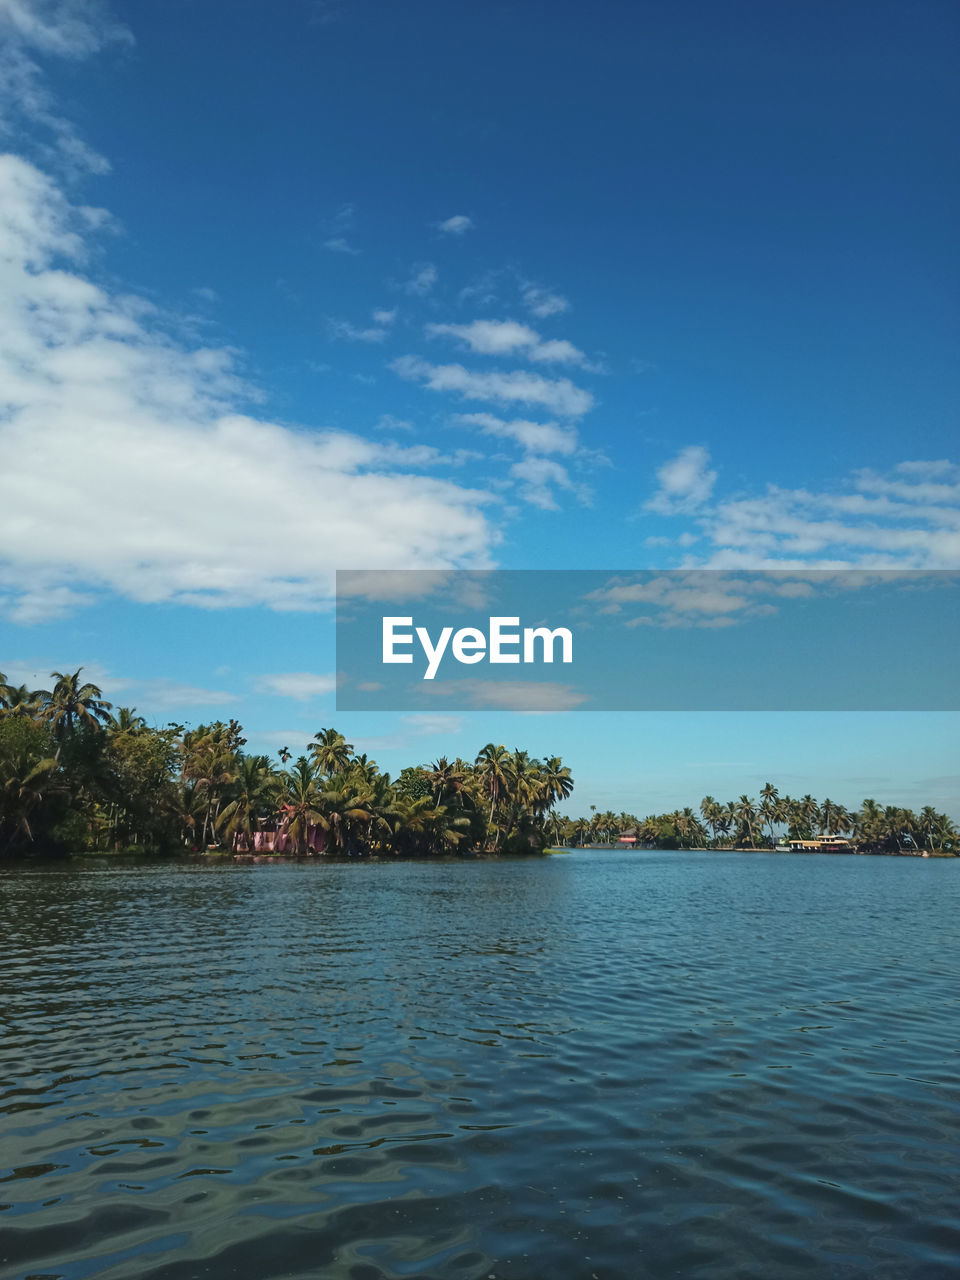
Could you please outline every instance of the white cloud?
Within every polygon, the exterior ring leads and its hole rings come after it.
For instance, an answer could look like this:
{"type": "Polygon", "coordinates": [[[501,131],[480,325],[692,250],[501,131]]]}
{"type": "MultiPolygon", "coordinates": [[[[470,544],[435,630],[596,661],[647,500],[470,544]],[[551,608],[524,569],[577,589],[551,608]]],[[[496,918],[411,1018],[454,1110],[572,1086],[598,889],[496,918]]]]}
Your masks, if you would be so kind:
{"type": "Polygon", "coordinates": [[[852,484],[867,488],[867,493],[825,493],[769,487],[762,496],[720,502],[703,514],[702,527],[714,548],[710,562],[720,567],[799,567],[843,568],[852,565],[877,568],[953,568],[960,565],[960,478],[953,484],[937,485],[935,496],[922,480],[911,486],[908,472],[896,471],[887,480],[862,471],[853,477],[852,484]],[[881,497],[869,496],[879,489],[881,497]]]}
{"type": "Polygon", "coordinates": [[[488,306],[497,301],[497,292],[503,281],[511,275],[508,269],[487,270],[479,277],[458,292],[458,302],[463,305],[468,303],[479,306],[488,306]]]}
{"type": "Polygon", "coordinates": [[[300,701],[308,701],[333,692],[336,688],[336,676],[303,672],[289,673],[265,674],[256,679],[255,686],[259,691],[266,692],[300,701]]]}
{"type": "Polygon", "coordinates": [[[90,224],[47,177],[21,158],[0,155],[0,553],[0,588],[6,607],[29,620],[47,600],[67,609],[104,589],[138,601],[175,601],[209,607],[258,604],[278,608],[317,608],[330,598],[334,566],[431,567],[487,564],[496,536],[482,513],[490,494],[417,473],[420,456],[347,433],[294,428],[237,411],[248,393],[231,350],[192,349],[171,338],[147,303],[104,291],[76,271],[90,224]]]}
{"type": "Polygon", "coordinates": [[[574,710],[590,698],[570,684],[544,681],[470,679],[451,679],[424,685],[421,692],[435,696],[453,698],[459,706],[466,708],[492,708],[521,712],[552,713],[574,710]]]}
{"type": "Polygon", "coordinates": [[[8,36],[43,53],[73,59],[80,59],[94,54],[112,42],[132,44],[134,39],[126,26],[106,20],[102,7],[85,0],[0,0],[0,30],[6,28],[8,36]]]}
{"type": "Polygon", "coordinates": [[[459,340],[475,353],[497,356],[520,354],[533,361],[571,363],[583,366],[588,364],[584,353],[567,340],[545,340],[534,330],[522,323],[511,320],[498,321],[477,320],[467,325],[430,323],[425,328],[429,336],[449,336],[459,340]]]}
{"type": "Polygon", "coordinates": [[[710,498],[716,479],[716,472],[709,469],[710,457],[708,450],[702,446],[687,446],[678,455],[657,470],[659,489],[645,505],[648,510],[662,514],[676,514],[695,511],[710,498]]]}
{"type": "Polygon", "coordinates": [[[221,690],[212,690],[171,679],[161,677],[138,680],[108,678],[104,691],[108,696],[113,692],[123,692],[125,704],[133,699],[141,712],[157,711],[169,712],[188,706],[228,706],[238,701],[237,694],[221,690]]]}
{"type": "Polygon", "coordinates": [[[539,318],[545,318],[565,312],[570,309],[570,303],[564,296],[543,289],[530,283],[523,287],[522,294],[523,301],[532,314],[539,318]]]}
{"type": "Polygon", "coordinates": [[[11,682],[28,684],[33,688],[52,688],[52,672],[72,672],[82,668],[82,678],[99,686],[115,706],[135,704],[141,712],[164,712],[185,706],[215,706],[235,703],[239,699],[236,694],[222,690],[213,690],[165,677],[144,678],[116,675],[100,662],[87,660],[72,654],[65,657],[20,659],[4,662],[4,671],[11,682]]]}
{"type": "Polygon", "coordinates": [[[323,247],[329,251],[354,256],[359,255],[362,251],[354,246],[344,237],[340,236],[335,236],[324,241],[323,247]]]}
{"type": "MultiPolygon", "coordinates": [[[[88,592],[81,592],[65,585],[55,586],[44,583],[37,590],[28,586],[8,598],[0,597],[0,613],[5,613],[10,620],[23,625],[35,625],[55,620],[68,615],[95,602],[95,597],[88,592]]],[[[0,582],[3,581],[2,566],[0,566],[0,582]]]]}
{"type": "Polygon", "coordinates": [[[77,60],[95,54],[110,43],[133,43],[128,28],[107,20],[99,6],[79,0],[0,0],[0,133],[15,136],[29,124],[33,143],[43,160],[72,175],[89,173],[104,174],[110,170],[109,162],[81,139],[74,125],[57,111],[54,99],[44,84],[41,69],[29,52],[77,60]]]}
{"type": "Polygon", "coordinates": [[[402,723],[406,726],[417,736],[437,736],[447,734],[454,735],[460,733],[463,727],[462,718],[453,713],[445,712],[432,713],[424,712],[407,714],[401,717],[402,723]]]}
{"type": "Polygon", "coordinates": [[[707,451],[687,449],[660,471],[661,488],[646,508],[664,514],[693,515],[701,535],[712,548],[703,564],[718,568],[842,569],[953,568],[960,566],[960,466],[945,460],[900,462],[886,475],[867,469],[856,471],[826,491],[782,488],[769,484],[763,494],[711,501],[715,473],[707,470],[707,451]]]}
{"type": "Polygon", "coordinates": [[[390,310],[384,309],[375,309],[372,313],[372,317],[375,323],[379,326],[388,326],[394,324],[399,311],[395,308],[390,310]]]}
{"type": "Polygon", "coordinates": [[[529,503],[544,510],[559,510],[559,505],[553,487],[572,493],[581,504],[589,505],[592,495],[590,489],[573,481],[565,467],[551,459],[535,456],[529,456],[514,464],[510,469],[510,476],[521,485],[521,497],[529,503]]]}
{"type": "MultiPolygon", "coordinates": [[[[351,735],[358,750],[369,753],[390,750],[408,750],[420,739],[427,737],[455,737],[463,731],[462,717],[450,712],[424,712],[404,715],[399,718],[400,732],[380,735],[351,735]]],[[[371,692],[381,689],[382,685],[372,685],[366,690],[371,692]]]]}
{"type": "Polygon", "coordinates": [[[381,343],[388,337],[388,331],[385,327],[361,328],[343,320],[330,320],[328,326],[330,337],[337,339],[342,339],[367,343],[381,343]]]}
{"type": "Polygon", "coordinates": [[[543,423],[520,419],[506,421],[488,413],[454,415],[453,421],[460,425],[478,427],[484,434],[513,440],[531,453],[556,453],[568,455],[574,453],[578,445],[578,433],[574,427],[553,422],[543,423]]]}
{"type": "Polygon", "coordinates": [[[432,264],[426,263],[415,266],[411,277],[401,286],[406,293],[412,296],[425,296],[431,292],[438,279],[438,269],[432,264]]]}
{"type": "Polygon", "coordinates": [[[444,233],[459,236],[474,228],[475,225],[471,218],[465,215],[454,215],[437,224],[437,229],[444,233]]]}
{"type": "Polygon", "coordinates": [[[415,425],[409,420],[401,419],[390,414],[382,414],[376,424],[376,430],[381,431],[394,433],[400,431],[406,433],[415,431],[415,425]]]}
{"type": "Polygon", "coordinates": [[[525,404],[538,405],[566,417],[578,417],[590,411],[594,402],[592,395],[565,378],[551,380],[534,373],[522,371],[481,373],[470,371],[460,364],[432,365],[414,356],[403,356],[394,361],[390,367],[406,380],[422,380],[433,391],[456,393],[467,399],[485,400],[506,404],[517,402],[525,404]]]}
{"type": "Polygon", "coordinates": [[[844,592],[857,591],[900,578],[909,586],[909,574],[798,569],[774,572],[726,572],[715,568],[675,570],[664,574],[643,575],[640,579],[617,576],[585,597],[601,614],[618,614],[638,606],[647,610],[643,614],[627,618],[623,624],[629,628],[725,628],[778,613],[782,601],[812,597],[820,592],[834,596],[844,592]]]}

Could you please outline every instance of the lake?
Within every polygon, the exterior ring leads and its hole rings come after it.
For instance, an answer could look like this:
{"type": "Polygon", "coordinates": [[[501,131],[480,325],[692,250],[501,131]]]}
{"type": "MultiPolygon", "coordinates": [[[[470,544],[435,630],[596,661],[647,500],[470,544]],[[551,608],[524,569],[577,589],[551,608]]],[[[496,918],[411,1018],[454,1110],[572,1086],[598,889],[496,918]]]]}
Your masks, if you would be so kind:
{"type": "Polygon", "coordinates": [[[283,1277],[604,1280],[949,1277],[960,1270],[960,861],[774,854],[578,852],[530,860],[344,864],[73,863],[0,869],[0,1276],[167,1280],[283,1277]]]}

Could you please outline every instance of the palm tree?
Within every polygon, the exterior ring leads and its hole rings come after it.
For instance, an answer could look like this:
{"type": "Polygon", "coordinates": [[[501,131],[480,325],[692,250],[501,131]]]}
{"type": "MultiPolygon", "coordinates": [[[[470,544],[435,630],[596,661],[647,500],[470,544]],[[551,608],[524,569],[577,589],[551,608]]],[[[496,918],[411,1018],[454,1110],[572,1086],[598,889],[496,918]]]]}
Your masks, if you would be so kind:
{"type": "MultiPolygon", "coordinates": [[[[475,768],[482,781],[486,792],[490,799],[490,806],[487,827],[494,828],[494,814],[501,797],[508,785],[509,754],[503,744],[497,745],[490,743],[484,746],[476,757],[475,768]]],[[[493,847],[495,848],[500,831],[496,830],[493,847]]]]}
{"type": "Polygon", "coordinates": [[[39,709],[43,695],[41,691],[32,690],[26,685],[15,686],[7,682],[7,677],[0,673],[0,716],[12,716],[29,717],[35,715],[39,709]]]}
{"type": "Polygon", "coordinates": [[[522,825],[523,815],[534,813],[540,790],[539,762],[532,759],[526,750],[515,749],[509,757],[507,765],[507,784],[509,804],[508,819],[504,834],[504,841],[508,840],[518,826],[522,825]]]}
{"type": "Polygon", "coordinates": [[[943,848],[945,844],[955,838],[956,830],[952,821],[947,815],[938,812],[931,806],[927,805],[923,807],[916,820],[917,832],[922,842],[922,846],[930,850],[943,848]]]}
{"type": "Polygon", "coordinates": [[[114,738],[124,735],[134,736],[142,732],[147,726],[144,718],[136,714],[136,708],[119,707],[114,714],[108,716],[107,724],[110,735],[114,738]]]}
{"type": "Polygon", "coordinates": [[[328,778],[320,791],[319,808],[322,816],[318,823],[328,835],[328,846],[331,851],[352,854],[365,852],[374,836],[380,831],[389,832],[388,813],[394,798],[387,779],[378,779],[372,788],[358,787],[348,775],[328,778]]]}
{"type": "Polygon", "coordinates": [[[552,838],[553,845],[559,847],[566,845],[569,839],[570,821],[554,811],[548,821],[547,828],[552,838]]]}
{"type": "Polygon", "coordinates": [[[216,826],[222,801],[228,788],[235,780],[239,761],[238,756],[232,745],[237,738],[228,726],[219,723],[209,727],[201,726],[195,731],[184,735],[180,748],[183,757],[182,778],[185,783],[191,784],[194,795],[203,802],[202,844],[206,845],[209,831],[216,826]]]}
{"type": "Polygon", "coordinates": [[[759,813],[763,825],[767,826],[770,842],[774,842],[774,828],[787,820],[789,803],[786,797],[781,797],[776,787],[768,781],[761,790],[761,803],[759,813]]]}
{"type": "Polygon", "coordinates": [[[818,803],[811,795],[806,794],[796,804],[796,812],[804,829],[811,834],[815,830],[820,831],[820,809],[818,803]]]}
{"type": "Polygon", "coordinates": [[[949,816],[943,813],[937,813],[935,819],[931,836],[931,847],[942,850],[948,848],[956,850],[958,843],[958,831],[956,826],[949,816]]]}
{"type": "Polygon", "coordinates": [[[358,777],[367,784],[372,784],[376,778],[380,777],[380,771],[376,761],[368,758],[365,752],[354,757],[350,763],[350,773],[358,777]]]}
{"type": "Polygon", "coordinates": [[[99,729],[108,718],[111,704],[103,699],[101,689],[90,682],[80,683],[81,668],[71,675],[59,672],[50,673],[56,682],[42,713],[58,739],[68,736],[77,724],[99,729]]]}
{"type": "MultiPolygon", "coordinates": [[[[560,757],[550,757],[543,761],[541,767],[542,806],[544,811],[549,810],[558,802],[569,798],[574,788],[574,781],[569,767],[564,765],[560,757]]],[[[621,818],[626,818],[625,827],[632,821],[630,815],[621,815],[621,818]]]]}
{"type": "Polygon", "coordinates": [[[467,834],[471,821],[466,815],[456,812],[444,805],[436,806],[431,795],[416,796],[405,794],[396,797],[387,817],[390,830],[391,847],[396,852],[409,855],[441,855],[455,852],[467,834]]]}
{"type": "Polygon", "coordinates": [[[446,795],[457,792],[463,784],[464,774],[443,755],[436,761],[432,763],[427,773],[428,779],[436,794],[436,807],[440,806],[441,801],[446,795]]]}
{"type": "Polygon", "coordinates": [[[661,836],[661,822],[653,815],[648,815],[638,826],[637,832],[638,844],[657,845],[661,836]]]}
{"type": "Polygon", "coordinates": [[[348,743],[343,735],[331,728],[318,730],[310,747],[310,753],[318,773],[333,777],[342,772],[348,767],[354,749],[352,744],[348,743]]]}
{"type": "Polygon", "coordinates": [[[720,835],[726,833],[730,825],[728,816],[724,807],[713,796],[705,796],[700,804],[700,810],[704,821],[711,830],[714,843],[718,843],[720,835]]]}
{"type": "Polygon", "coordinates": [[[734,806],[734,814],[738,827],[738,839],[743,831],[745,831],[751,848],[755,848],[755,827],[757,823],[758,813],[755,805],[752,799],[745,795],[741,795],[734,806]]]}
{"type": "Polygon", "coordinates": [[[16,739],[5,743],[0,751],[0,837],[4,837],[2,847],[8,851],[18,837],[24,837],[31,843],[35,835],[31,822],[31,816],[49,792],[57,787],[58,760],[55,756],[37,759],[28,742],[16,739]]]}
{"type": "Polygon", "coordinates": [[[588,819],[581,817],[573,823],[573,834],[578,838],[581,849],[585,845],[587,837],[590,832],[590,823],[588,819]]]}
{"type": "Polygon", "coordinates": [[[853,831],[854,839],[861,845],[867,848],[876,849],[882,843],[883,835],[883,813],[880,807],[874,799],[868,798],[863,801],[859,810],[852,815],[853,831]]]}
{"type": "Polygon", "coordinates": [[[820,806],[819,815],[820,830],[822,834],[837,836],[851,830],[852,824],[851,814],[843,807],[826,798],[820,806]]]}
{"type": "Polygon", "coordinates": [[[702,847],[706,833],[704,828],[696,817],[691,808],[687,807],[670,815],[677,835],[681,842],[691,842],[697,847],[702,847]]]}
{"type": "Polygon", "coordinates": [[[323,800],[312,764],[302,755],[281,777],[282,797],[280,805],[281,831],[290,838],[294,853],[302,855],[306,850],[310,827],[317,826],[328,830],[328,819],[322,810],[323,800]]]}
{"type": "Polygon", "coordinates": [[[260,828],[262,820],[272,811],[277,794],[277,779],[266,756],[257,755],[242,757],[236,777],[236,786],[239,793],[220,811],[215,825],[229,843],[233,843],[237,836],[241,836],[247,848],[253,847],[256,833],[260,828]]]}

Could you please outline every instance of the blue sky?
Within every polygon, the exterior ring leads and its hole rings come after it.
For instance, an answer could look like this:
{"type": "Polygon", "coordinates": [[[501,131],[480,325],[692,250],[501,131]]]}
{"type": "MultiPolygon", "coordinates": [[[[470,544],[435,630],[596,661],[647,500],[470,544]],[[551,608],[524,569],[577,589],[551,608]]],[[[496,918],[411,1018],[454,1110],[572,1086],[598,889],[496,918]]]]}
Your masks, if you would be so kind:
{"type": "Polygon", "coordinates": [[[24,679],[83,661],[112,698],[165,720],[238,715],[255,747],[296,746],[332,720],[386,766],[475,750],[490,738],[565,756],[579,781],[574,807],[652,808],[756,789],[770,776],[788,790],[959,807],[955,715],[801,715],[333,716],[330,590],[336,567],[960,567],[960,469],[956,453],[958,177],[953,159],[958,21],[955,5],[547,4],[226,3],[105,6],[0,0],[3,59],[0,249],[0,669],[24,679]]]}

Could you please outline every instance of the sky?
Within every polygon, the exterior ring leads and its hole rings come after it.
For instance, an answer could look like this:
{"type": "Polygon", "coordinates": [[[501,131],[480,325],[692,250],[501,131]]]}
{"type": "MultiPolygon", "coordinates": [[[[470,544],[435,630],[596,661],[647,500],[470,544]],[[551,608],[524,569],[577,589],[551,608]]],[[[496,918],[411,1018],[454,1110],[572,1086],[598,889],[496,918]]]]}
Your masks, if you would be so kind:
{"type": "Polygon", "coordinates": [[[0,0],[0,670],[29,684],[82,664],[110,698],[160,722],[239,717],[253,749],[302,748],[319,727],[334,724],[387,768],[475,751],[489,739],[565,757],[578,783],[571,806],[644,812],[757,790],[769,778],[788,791],[960,810],[956,713],[336,713],[332,601],[337,568],[755,569],[960,568],[960,469],[957,446],[958,9],[950,3],[759,4],[382,2],[378,0],[101,4],[0,0]]]}

